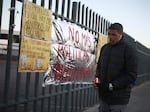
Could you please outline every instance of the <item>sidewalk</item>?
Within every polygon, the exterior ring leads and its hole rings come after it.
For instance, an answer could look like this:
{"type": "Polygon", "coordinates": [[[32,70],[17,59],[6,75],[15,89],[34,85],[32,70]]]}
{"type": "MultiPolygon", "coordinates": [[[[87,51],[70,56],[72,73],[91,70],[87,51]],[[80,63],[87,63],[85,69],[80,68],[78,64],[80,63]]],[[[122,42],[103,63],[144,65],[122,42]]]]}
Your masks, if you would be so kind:
{"type": "MultiPolygon", "coordinates": [[[[138,86],[133,88],[131,95],[131,98],[127,108],[126,112],[150,112],[150,81],[146,82],[138,86]]],[[[98,106],[100,105],[96,105],[84,111],[85,112],[98,112],[98,106]]]]}

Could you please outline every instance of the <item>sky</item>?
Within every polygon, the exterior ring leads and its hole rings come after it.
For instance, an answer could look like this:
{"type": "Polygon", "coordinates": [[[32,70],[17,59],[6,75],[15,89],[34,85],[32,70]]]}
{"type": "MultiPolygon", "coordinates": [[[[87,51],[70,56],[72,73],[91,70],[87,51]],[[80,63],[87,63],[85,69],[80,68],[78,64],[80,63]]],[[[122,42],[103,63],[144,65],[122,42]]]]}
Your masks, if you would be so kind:
{"type": "MultiPolygon", "coordinates": [[[[85,4],[86,7],[87,5],[89,9],[91,9],[102,16],[106,19],[112,23],[117,22],[121,23],[122,24],[124,28],[124,32],[128,34],[132,37],[137,41],[141,43],[147,47],[150,48],[150,7],[150,0],[71,0],[74,1],[81,1],[81,4],[85,4]]],[[[9,14],[10,0],[5,0],[3,1],[4,3],[3,12],[4,12],[2,16],[2,29],[6,29],[8,28],[9,18],[9,14]]],[[[16,12],[19,11],[19,13],[16,13],[15,18],[15,26],[16,24],[15,30],[19,30],[21,21],[17,21],[21,18],[21,3],[19,2],[17,2],[16,7],[16,12]]],[[[45,0],[46,2],[49,0],[45,0]]],[[[53,9],[53,5],[52,3],[52,7],[53,9]]],[[[59,0],[61,1],[63,0],[59,0]]],[[[48,7],[47,5],[46,7],[48,7]]]]}

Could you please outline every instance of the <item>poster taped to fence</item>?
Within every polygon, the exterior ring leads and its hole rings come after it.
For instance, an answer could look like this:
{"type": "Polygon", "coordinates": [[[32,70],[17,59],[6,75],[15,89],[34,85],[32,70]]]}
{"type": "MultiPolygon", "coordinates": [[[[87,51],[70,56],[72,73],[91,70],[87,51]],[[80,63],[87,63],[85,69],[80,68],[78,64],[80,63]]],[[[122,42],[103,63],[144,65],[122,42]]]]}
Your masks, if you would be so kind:
{"type": "Polygon", "coordinates": [[[51,48],[49,70],[46,72],[44,77],[43,86],[56,83],[66,83],[75,81],[76,82],[80,81],[81,82],[91,81],[91,80],[94,75],[95,56],[96,44],[96,37],[87,31],[78,26],[74,24],[62,21],[56,20],[54,21],[53,22],[53,28],[52,33],[51,48]]]}
{"type": "Polygon", "coordinates": [[[33,3],[29,2],[26,2],[24,3],[23,18],[22,31],[22,35],[30,36],[30,37],[39,39],[44,40],[49,40],[49,41],[51,40],[50,35],[51,35],[52,21],[52,14],[50,10],[46,9],[43,8],[33,3]]]}
{"type": "Polygon", "coordinates": [[[50,57],[50,48],[52,24],[52,14],[50,11],[30,2],[25,2],[24,5],[22,21],[22,26],[21,43],[19,60],[19,64],[18,71],[21,72],[44,72],[48,70],[49,61],[50,57]]]}

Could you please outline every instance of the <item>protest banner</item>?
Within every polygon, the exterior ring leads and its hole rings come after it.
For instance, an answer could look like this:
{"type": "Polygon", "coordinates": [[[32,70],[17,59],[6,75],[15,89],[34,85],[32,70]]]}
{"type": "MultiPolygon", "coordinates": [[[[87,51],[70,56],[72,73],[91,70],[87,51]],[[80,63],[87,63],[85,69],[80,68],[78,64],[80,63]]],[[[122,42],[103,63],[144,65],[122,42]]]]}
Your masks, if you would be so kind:
{"type": "Polygon", "coordinates": [[[52,43],[51,48],[51,56],[50,62],[49,69],[45,74],[44,79],[44,83],[42,84],[47,85],[52,84],[57,82],[62,83],[71,82],[75,81],[76,82],[83,81],[81,82],[91,81],[91,80],[94,75],[95,55],[96,45],[95,36],[90,33],[89,32],[74,24],[58,20],[55,20],[53,23],[53,29],[51,43],[52,43]]]}

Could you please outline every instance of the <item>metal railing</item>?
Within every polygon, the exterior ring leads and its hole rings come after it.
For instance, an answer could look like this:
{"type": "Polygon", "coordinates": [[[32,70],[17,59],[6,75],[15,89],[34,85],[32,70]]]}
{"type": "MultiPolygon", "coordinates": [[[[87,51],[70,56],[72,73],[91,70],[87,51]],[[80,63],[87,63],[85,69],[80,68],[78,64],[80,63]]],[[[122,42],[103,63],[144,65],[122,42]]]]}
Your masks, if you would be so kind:
{"type": "MultiPolygon", "coordinates": [[[[15,61],[12,57],[14,56],[12,48],[13,48],[12,40],[13,36],[14,26],[13,28],[14,22],[14,10],[11,10],[10,14],[10,18],[8,38],[8,43],[5,47],[7,46],[7,53],[0,54],[0,87],[0,112],[58,112],[79,112],[86,108],[98,103],[98,98],[97,91],[93,88],[92,84],[76,84],[56,85],[52,85],[42,88],[43,73],[17,73],[18,55],[15,61]]],[[[71,22],[87,30],[97,37],[98,32],[107,35],[107,28],[111,23],[101,16],[90,9],[80,2],[73,2],[70,0],[48,0],[48,9],[52,10],[54,19],[59,19],[65,21],[71,22]],[[61,8],[61,11],[58,9],[61,8]]],[[[150,79],[150,72],[149,68],[150,58],[149,53],[150,55],[150,50],[146,48],[129,36],[125,34],[128,42],[136,47],[139,59],[139,67],[137,83],[141,83],[146,80],[150,79]]],[[[3,8],[3,0],[0,0],[0,15],[2,15],[3,8]]],[[[23,0],[11,0],[11,7],[15,7],[16,2],[23,0]]],[[[45,0],[41,0],[41,7],[45,7],[45,0]]],[[[2,16],[0,18],[0,28],[1,26],[2,16]]],[[[37,0],[33,0],[33,4],[37,2],[37,0]]],[[[19,54],[17,49],[16,53],[19,54]]]]}

